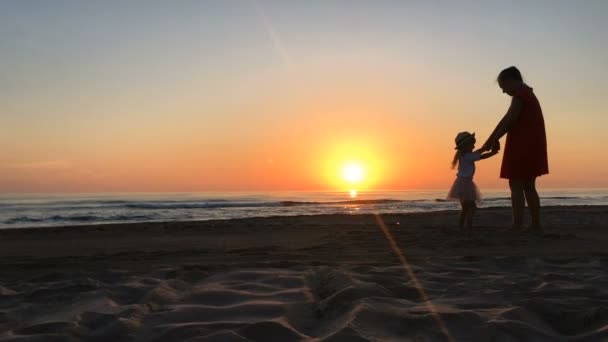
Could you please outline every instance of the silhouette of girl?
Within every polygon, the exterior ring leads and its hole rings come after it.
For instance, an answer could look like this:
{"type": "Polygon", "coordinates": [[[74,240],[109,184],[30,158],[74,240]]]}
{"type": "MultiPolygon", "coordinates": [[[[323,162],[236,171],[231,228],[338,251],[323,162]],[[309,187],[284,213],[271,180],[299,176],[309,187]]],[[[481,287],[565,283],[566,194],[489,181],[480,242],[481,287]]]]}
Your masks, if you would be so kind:
{"type": "Polygon", "coordinates": [[[474,163],[480,160],[486,159],[498,153],[500,147],[498,143],[494,145],[491,153],[484,153],[481,149],[473,151],[476,141],[475,135],[468,132],[461,132],[455,137],[456,151],[452,164],[452,168],[458,167],[457,177],[452,186],[448,194],[448,200],[455,200],[460,201],[462,209],[460,214],[459,225],[460,231],[464,230],[466,223],[466,231],[470,234],[472,227],[473,216],[477,207],[476,204],[481,198],[477,187],[473,180],[476,168],[474,163]]]}

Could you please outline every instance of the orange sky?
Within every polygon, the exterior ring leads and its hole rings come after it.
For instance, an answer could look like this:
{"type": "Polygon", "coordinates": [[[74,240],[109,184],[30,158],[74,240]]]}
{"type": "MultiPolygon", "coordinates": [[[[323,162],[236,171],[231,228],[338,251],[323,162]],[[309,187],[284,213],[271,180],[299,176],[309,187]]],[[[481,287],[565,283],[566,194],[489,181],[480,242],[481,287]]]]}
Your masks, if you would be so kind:
{"type": "MultiPolygon", "coordinates": [[[[516,11],[477,7],[451,9],[451,20],[441,20],[444,9],[424,3],[393,5],[342,5],[317,3],[309,7],[260,1],[262,12],[247,2],[240,8],[217,4],[203,10],[182,5],[166,8],[108,5],[97,16],[75,5],[45,13],[26,6],[2,4],[0,19],[7,29],[0,31],[2,62],[0,70],[4,85],[0,94],[0,192],[73,192],[255,190],[370,190],[447,189],[456,173],[450,169],[455,134],[464,130],[475,131],[480,141],[486,138],[507,109],[510,98],[500,92],[494,78],[503,67],[516,64],[541,101],[548,131],[550,175],[539,179],[540,187],[608,187],[607,106],[603,98],[603,84],[608,75],[606,46],[595,32],[607,24],[591,8],[575,15],[570,30],[554,41],[545,33],[564,29],[559,15],[539,9],[525,36],[519,30],[521,23],[516,11]],[[367,174],[362,184],[348,185],[340,176],[346,162],[360,162],[367,174]],[[161,30],[155,22],[160,15],[169,25],[161,30]],[[511,45],[543,48],[507,49],[511,45]],[[118,20],[116,12],[130,20],[118,20]],[[496,15],[491,24],[486,18],[496,15]]],[[[476,180],[481,188],[506,188],[506,182],[498,178],[501,155],[479,162],[476,180]]],[[[562,4],[556,10],[572,13],[570,5],[562,4]]]]}
{"type": "MultiPolygon", "coordinates": [[[[455,175],[449,166],[453,153],[453,135],[460,130],[471,129],[482,139],[489,133],[510,101],[489,83],[491,103],[478,103],[479,110],[469,109],[470,103],[458,101],[459,91],[440,102],[423,94],[424,88],[404,90],[401,94],[399,84],[384,81],[376,82],[370,77],[359,81],[337,82],[305,92],[300,85],[279,93],[261,94],[259,98],[234,107],[220,110],[212,119],[192,113],[180,114],[178,105],[174,110],[145,108],[146,113],[153,111],[154,115],[89,123],[88,133],[63,128],[65,135],[52,135],[42,127],[24,141],[13,142],[14,149],[22,148],[21,160],[5,166],[1,186],[4,191],[193,191],[216,190],[342,190],[354,187],[360,190],[447,188],[455,175]],[[349,185],[341,178],[342,168],[347,162],[359,162],[366,170],[365,181],[355,186],[349,185]],[[47,133],[49,139],[40,139],[47,133]],[[49,154],[56,158],[44,158],[49,154]]],[[[585,139],[575,138],[560,140],[559,123],[552,110],[547,116],[551,175],[540,179],[541,187],[596,187],[605,185],[602,175],[608,168],[600,147],[585,139]],[[588,147],[577,149],[576,144],[588,147]]],[[[498,178],[501,155],[479,162],[476,177],[479,186],[486,188],[506,187],[506,182],[498,178]]]]}

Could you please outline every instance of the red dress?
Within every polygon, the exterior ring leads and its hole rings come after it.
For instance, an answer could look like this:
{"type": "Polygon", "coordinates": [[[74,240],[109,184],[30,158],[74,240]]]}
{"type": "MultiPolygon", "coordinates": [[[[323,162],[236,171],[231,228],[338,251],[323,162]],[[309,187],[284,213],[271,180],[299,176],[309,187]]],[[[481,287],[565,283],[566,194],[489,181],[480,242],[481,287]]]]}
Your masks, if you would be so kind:
{"type": "Polygon", "coordinates": [[[521,100],[523,104],[521,113],[507,134],[500,176],[502,178],[517,180],[530,180],[536,177],[549,173],[548,168],[547,148],[546,135],[543,114],[538,100],[534,94],[532,88],[524,84],[513,96],[521,100]]]}

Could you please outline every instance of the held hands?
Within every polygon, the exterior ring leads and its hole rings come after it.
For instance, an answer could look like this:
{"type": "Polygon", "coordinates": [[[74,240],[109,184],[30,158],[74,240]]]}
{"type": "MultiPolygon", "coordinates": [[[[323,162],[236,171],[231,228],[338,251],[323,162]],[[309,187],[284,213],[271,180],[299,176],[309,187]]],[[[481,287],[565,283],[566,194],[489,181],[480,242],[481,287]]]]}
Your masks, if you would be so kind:
{"type": "Polygon", "coordinates": [[[500,145],[498,141],[499,140],[494,140],[491,136],[482,147],[481,149],[485,152],[488,151],[496,152],[500,150],[500,145]]]}
{"type": "Polygon", "coordinates": [[[500,142],[498,141],[496,141],[491,149],[491,152],[494,153],[498,153],[500,150],[500,142]]]}

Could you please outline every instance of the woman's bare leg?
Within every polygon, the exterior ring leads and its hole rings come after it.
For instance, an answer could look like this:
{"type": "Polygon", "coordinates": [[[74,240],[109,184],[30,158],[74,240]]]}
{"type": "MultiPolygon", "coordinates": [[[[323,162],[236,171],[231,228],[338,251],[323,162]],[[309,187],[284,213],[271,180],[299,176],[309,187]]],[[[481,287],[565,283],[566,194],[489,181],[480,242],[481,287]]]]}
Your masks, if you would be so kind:
{"type": "Polygon", "coordinates": [[[512,210],[513,216],[513,220],[512,229],[521,229],[523,222],[524,209],[525,205],[524,188],[524,182],[519,180],[509,180],[509,184],[511,191],[512,210]]]}
{"type": "Polygon", "coordinates": [[[535,178],[531,180],[524,182],[524,192],[527,203],[530,210],[531,215],[532,219],[532,223],[530,228],[534,230],[541,230],[540,215],[540,199],[535,186],[535,178]]]}

